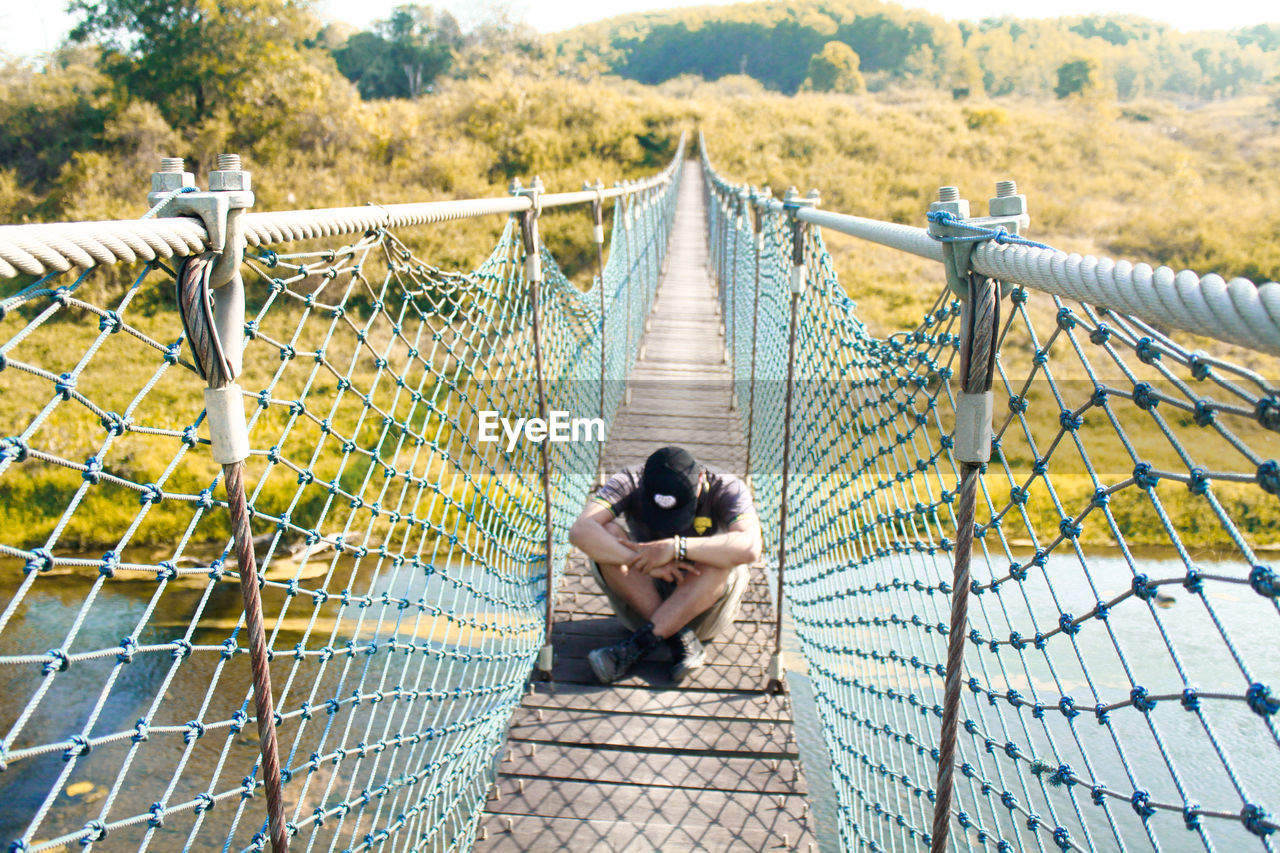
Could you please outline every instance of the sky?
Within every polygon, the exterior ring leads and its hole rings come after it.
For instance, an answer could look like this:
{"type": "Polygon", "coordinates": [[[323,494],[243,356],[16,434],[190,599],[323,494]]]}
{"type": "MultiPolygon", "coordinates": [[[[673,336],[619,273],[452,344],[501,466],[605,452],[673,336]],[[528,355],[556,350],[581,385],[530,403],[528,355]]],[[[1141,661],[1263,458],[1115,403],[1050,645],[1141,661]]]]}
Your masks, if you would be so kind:
{"type": "MultiPolygon", "coordinates": [[[[1123,12],[1163,21],[1183,30],[1226,29],[1280,19],[1280,14],[1271,3],[1258,0],[1218,0],[1208,3],[1197,0],[1038,0],[1033,4],[1011,0],[906,0],[901,5],[925,9],[951,19],[978,19],[1006,14],[1028,17],[1051,17],[1102,12],[1123,12]]],[[[0,50],[13,55],[32,57],[51,51],[75,22],[65,11],[67,0],[0,0],[0,50]]],[[[677,0],[517,0],[506,5],[540,32],[553,32],[591,21],[622,14],[692,5],[723,5],[730,0],[702,0],[682,3],[677,0]]],[[[365,28],[372,20],[387,17],[391,8],[406,0],[317,0],[320,14],[365,28]]],[[[433,5],[450,9],[464,21],[477,6],[476,0],[437,0],[433,5]]]]}

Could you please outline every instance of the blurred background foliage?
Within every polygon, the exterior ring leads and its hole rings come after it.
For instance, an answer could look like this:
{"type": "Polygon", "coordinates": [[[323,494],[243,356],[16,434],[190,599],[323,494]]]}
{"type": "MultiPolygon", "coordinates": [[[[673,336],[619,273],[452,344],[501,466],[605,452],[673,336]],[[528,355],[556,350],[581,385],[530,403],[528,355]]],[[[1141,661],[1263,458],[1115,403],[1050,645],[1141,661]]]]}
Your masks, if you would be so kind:
{"type": "MultiPolygon", "coordinates": [[[[1280,200],[1280,25],[1260,25],[1232,32],[1183,32],[1126,15],[957,22],[873,0],[761,2],[619,17],[541,38],[500,5],[463,25],[449,12],[422,5],[403,5],[365,31],[319,20],[309,0],[73,0],[81,22],[62,49],[38,62],[10,59],[0,64],[0,222],[127,218],[142,213],[148,176],[161,156],[182,156],[199,175],[220,151],[239,151],[255,174],[259,210],[502,194],[512,178],[539,175],[555,190],[649,174],[669,157],[681,130],[702,126],[722,167],[743,181],[818,187],[832,209],[919,224],[937,184],[956,184],[977,201],[996,178],[1015,177],[1030,195],[1035,233],[1065,246],[1261,279],[1280,278],[1280,222],[1272,214],[1280,200]]],[[[499,222],[426,229],[411,239],[440,264],[468,266],[484,258],[499,222]]],[[[887,322],[906,299],[896,276],[838,256],[843,280],[862,300],[877,299],[887,322]]],[[[590,274],[591,254],[585,217],[566,214],[544,232],[577,281],[590,274]]]]}
{"type": "MultiPolygon", "coordinates": [[[[320,21],[308,0],[73,0],[82,21],[61,50],[39,62],[9,60],[0,65],[0,222],[127,218],[142,213],[149,174],[161,156],[182,156],[199,175],[220,151],[239,151],[255,174],[258,210],[501,195],[513,178],[540,175],[553,190],[641,176],[666,162],[682,129],[704,128],[721,168],[744,181],[818,188],[831,209],[918,224],[938,184],[955,184],[978,203],[996,178],[1015,177],[1031,198],[1034,234],[1064,247],[1265,280],[1280,277],[1280,94],[1280,25],[1260,25],[1232,32],[1183,32],[1129,15],[957,22],[871,0],[748,3],[619,17],[541,38],[500,5],[463,26],[449,12],[422,5],[402,5],[366,31],[320,21]]],[[[835,247],[842,280],[878,321],[897,324],[918,307],[894,261],[887,270],[835,247]]],[[[413,245],[443,265],[471,266],[486,256],[499,222],[421,229],[413,245]]],[[[586,218],[569,212],[543,229],[571,276],[582,282],[593,266],[586,218]]]]}
{"type": "MultiPolygon", "coordinates": [[[[552,191],[652,174],[672,156],[681,131],[703,129],[717,168],[738,182],[820,190],[827,209],[922,226],[938,185],[958,185],[980,215],[997,179],[1015,178],[1029,198],[1033,236],[1058,247],[1265,281],[1280,274],[1280,25],[1261,25],[1233,32],[1182,33],[1155,22],[1120,16],[954,22],[870,0],[746,4],[621,17],[542,38],[501,8],[464,24],[438,8],[404,5],[366,31],[320,21],[305,0],[74,0],[82,23],[55,54],[35,62],[0,58],[0,222],[135,218],[145,212],[148,176],[163,156],[184,156],[200,183],[219,152],[238,151],[253,172],[258,211],[502,195],[513,178],[540,175],[552,191]]],[[[873,333],[915,327],[943,285],[937,265],[827,233],[837,273],[873,333]]],[[[397,236],[440,268],[472,269],[488,255],[504,222],[495,217],[410,229],[397,236]]],[[[547,213],[541,233],[564,269],[580,286],[588,286],[595,262],[586,210],[547,213]]],[[[25,498],[10,494],[10,514],[37,507],[39,519],[5,517],[35,534],[57,509],[65,472],[53,469],[25,498]]],[[[95,272],[96,298],[119,297],[138,270],[122,268],[95,272]]],[[[165,293],[134,305],[135,322],[172,326],[165,293]]],[[[1275,377],[1275,359],[1233,350],[1230,357],[1275,377]]],[[[87,330],[64,329],[44,342],[50,356],[87,330]]],[[[157,515],[156,540],[169,534],[157,515]]]]}

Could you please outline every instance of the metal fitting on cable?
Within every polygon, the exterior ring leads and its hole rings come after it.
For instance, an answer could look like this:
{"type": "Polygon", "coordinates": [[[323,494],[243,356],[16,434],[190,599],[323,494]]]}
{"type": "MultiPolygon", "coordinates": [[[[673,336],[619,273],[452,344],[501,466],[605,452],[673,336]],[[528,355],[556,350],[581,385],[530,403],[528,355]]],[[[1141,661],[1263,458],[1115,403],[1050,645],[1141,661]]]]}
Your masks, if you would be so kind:
{"type": "MultiPolygon", "coordinates": [[[[930,205],[929,234],[942,241],[944,265],[948,286],[964,303],[962,341],[970,349],[977,331],[975,324],[989,325],[990,317],[976,317],[973,304],[977,290],[988,288],[987,279],[973,272],[971,265],[972,252],[977,243],[987,238],[978,229],[988,232],[1003,229],[1012,234],[1020,234],[1029,224],[1026,197],[1017,193],[1016,182],[1008,180],[996,183],[996,195],[989,200],[989,217],[970,217],[969,203],[960,197],[958,188],[947,186],[939,188],[938,200],[930,205]]],[[[958,461],[971,464],[984,464],[990,461],[994,399],[987,380],[983,389],[962,388],[956,399],[955,443],[953,454],[958,461]]],[[[975,375],[991,375],[994,347],[987,346],[982,349],[988,363],[970,363],[971,353],[966,352],[961,362],[975,375]]],[[[982,334],[992,335],[995,331],[987,328],[982,334]]],[[[995,292],[992,297],[998,302],[999,293],[995,292]]]]}
{"type": "Polygon", "coordinates": [[[596,199],[591,202],[593,221],[593,241],[598,246],[602,246],[604,242],[603,209],[603,195],[604,185],[598,178],[594,184],[584,182],[583,191],[595,191],[596,199]]]}
{"type": "MultiPolygon", "coordinates": [[[[214,459],[222,465],[243,461],[250,453],[241,389],[234,381],[243,368],[245,302],[243,281],[240,270],[246,245],[242,215],[254,203],[250,173],[243,169],[239,155],[222,153],[217,159],[218,169],[209,172],[209,192],[187,192],[173,197],[158,214],[163,217],[196,216],[204,223],[209,239],[209,252],[214,257],[190,258],[182,266],[182,275],[199,276],[198,291],[179,301],[183,324],[202,376],[211,383],[204,393],[214,459]],[[207,352],[197,345],[197,341],[207,341],[207,352]]],[[[184,171],[182,158],[162,158],[160,171],[153,174],[148,201],[154,204],[177,188],[194,187],[192,174],[184,171]]]]}
{"type": "Polygon", "coordinates": [[[795,187],[789,187],[784,197],[783,205],[792,223],[792,255],[791,294],[802,294],[806,284],[805,251],[806,224],[799,219],[797,214],[800,209],[816,207],[820,200],[820,193],[815,189],[811,190],[806,197],[801,198],[795,187]]]}
{"type": "Polygon", "coordinates": [[[764,214],[768,202],[772,200],[772,189],[766,185],[757,191],[753,190],[752,198],[756,247],[757,252],[763,251],[764,243],[764,232],[763,228],[764,214]]]}
{"type": "Polygon", "coordinates": [[[979,229],[994,230],[1002,229],[1013,235],[1020,235],[1030,224],[1025,195],[1018,194],[1015,180],[1005,180],[996,183],[996,195],[989,200],[989,215],[985,217],[970,217],[970,203],[961,197],[956,186],[939,187],[938,200],[930,204],[928,228],[929,234],[942,242],[948,283],[954,293],[964,299],[969,289],[968,276],[972,251],[976,243],[989,238],[977,236],[979,229]],[[945,214],[948,221],[938,221],[938,213],[945,214]]]}
{"type": "Polygon", "coordinates": [[[530,198],[531,208],[521,216],[521,229],[525,255],[525,272],[526,282],[540,282],[542,277],[538,227],[537,223],[541,212],[541,195],[544,188],[540,177],[535,176],[531,185],[527,188],[522,185],[518,178],[512,180],[510,190],[512,195],[530,198]]]}

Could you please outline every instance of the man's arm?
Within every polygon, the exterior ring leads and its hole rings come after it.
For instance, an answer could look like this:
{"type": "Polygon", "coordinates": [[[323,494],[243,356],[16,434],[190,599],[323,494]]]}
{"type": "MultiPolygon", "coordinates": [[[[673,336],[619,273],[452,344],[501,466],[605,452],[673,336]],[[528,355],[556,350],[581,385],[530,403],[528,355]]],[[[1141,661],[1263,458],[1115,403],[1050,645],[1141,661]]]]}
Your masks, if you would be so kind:
{"type": "Polygon", "coordinates": [[[686,542],[686,559],[692,562],[700,562],[723,568],[731,568],[738,565],[755,563],[762,554],[762,536],[758,518],[753,511],[735,518],[724,533],[701,537],[687,537],[686,542]]]}
{"type": "Polygon", "coordinates": [[[626,566],[636,559],[637,553],[620,541],[604,526],[613,520],[613,515],[609,508],[593,499],[589,499],[586,506],[572,526],[569,533],[570,542],[598,563],[606,563],[626,566]]]}

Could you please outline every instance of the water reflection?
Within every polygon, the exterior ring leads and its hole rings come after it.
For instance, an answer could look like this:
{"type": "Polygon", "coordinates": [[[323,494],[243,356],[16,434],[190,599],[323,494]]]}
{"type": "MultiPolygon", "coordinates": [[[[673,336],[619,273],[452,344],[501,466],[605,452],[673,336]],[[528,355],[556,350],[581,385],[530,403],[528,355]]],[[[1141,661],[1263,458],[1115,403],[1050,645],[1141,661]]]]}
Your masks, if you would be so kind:
{"type": "MultiPolygon", "coordinates": [[[[185,803],[191,805],[159,820],[113,829],[104,849],[241,849],[261,827],[262,794],[245,801],[239,789],[256,765],[258,746],[253,714],[238,583],[197,573],[161,583],[142,574],[121,572],[108,580],[87,569],[38,575],[24,591],[21,564],[0,564],[0,597],[14,609],[0,636],[0,731],[6,733],[6,771],[0,774],[0,841],[20,839],[40,810],[48,809],[30,843],[77,832],[105,813],[107,822],[185,803]],[[91,740],[114,736],[68,764],[63,747],[31,754],[87,733],[91,740]],[[58,664],[12,660],[62,647],[72,662],[53,676],[58,664]]],[[[529,656],[540,641],[533,578],[497,577],[478,568],[442,560],[430,570],[331,557],[303,567],[280,560],[271,578],[333,593],[322,600],[269,585],[262,592],[274,659],[271,666],[284,764],[303,770],[286,791],[289,818],[298,822],[328,811],[316,836],[350,843],[404,815],[396,833],[413,838],[432,831],[438,848],[463,831],[454,812],[471,813],[488,783],[475,759],[447,762],[442,755],[491,754],[502,734],[505,707],[520,690],[529,656]],[[494,589],[528,603],[526,611],[498,607],[494,589]],[[334,812],[342,803],[352,804],[346,815],[334,812]],[[426,791],[439,792],[423,809],[426,791]]],[[[147,562],[155,555],[135,554],[125,559],[147,562]]]]}

